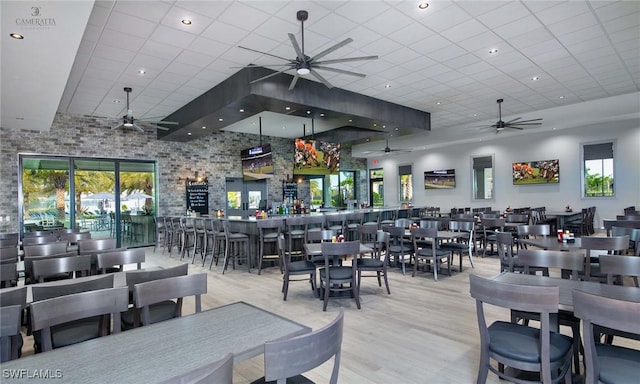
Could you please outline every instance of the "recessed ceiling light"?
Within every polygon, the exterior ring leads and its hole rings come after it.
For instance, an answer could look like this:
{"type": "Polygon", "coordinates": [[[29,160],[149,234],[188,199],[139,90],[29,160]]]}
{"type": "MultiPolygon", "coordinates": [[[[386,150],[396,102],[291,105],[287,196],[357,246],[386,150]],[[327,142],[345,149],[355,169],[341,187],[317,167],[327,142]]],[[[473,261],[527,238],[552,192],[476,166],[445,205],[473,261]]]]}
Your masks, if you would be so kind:
{"type": "Polygon", "coordinates": [[[564,96],[559,96],[559,99],[563,99],[566,97],[564,96]]]}
{"type": "Polygon", "coordinates": [[[372,125],[375,127],[377,127],[377,124],[375,123],[372,125]]]}
{"type": "Polygon", "coordinates": [[[138,74],[142,75],[146,74],[146,71],[144,69],[140,69],[139,71],[138,69],[138,74]]]}
{"type": "Polygon", "coordinates": [[[552,130],[556,130],[558,128],[554,127],[553,126],[552,130]]]}
{"type": "Polygon", "coordinates": [[[496,48],[489,50],[489,54],[494,54],[498,52],[498,49],[494,49],[496,48]]]}
{"type": "Polygon", "coordinates": [[[289,111],[291,108],[287,106],[286,108],[285,106],[285,110],[289,111]]]}
{"type": "Polygon", "coordinates": [[[113,103],[120,103],[121,101],[117,99],[115,99],[114,98],[113,103]]]}
{"type": "Polygon", "coordinates": [[[477,117],[478,115],[477,114],[473,114],[473,117],[477,117]]]}
{"type": "Polygon", "coordinates": [[[284,126],[282,126],[282,129],[285,130],[287,128],[284,126]]]}
{"type": "Polygon", "coordinates": [[[189,19],[182,19],[181,22],[182,24],[187,25],[191,25],[192,23],[193,22],[189,19]]]}
{"type": "Polygon", "coordinates": [[[238,111],[242,113],[246,111],[244,109],[240,109],[240,110],[238,111]]]}
{"type": "Polygon", "coordinates": [[[17,39],[19,40],[24,39],[24,36],[20,34],[16,33],[10,33],[10,37],[15,38],[13,39],[17,39]]]}
{"type": "Polygon", "coordinates": [[[323,113],[321,113],[320,116],[323,117],[326,115],[323,113]]]}
{"type": "Polygon", "coordinates": [[[535,81],[539,80],[539,76],[534,76],[530,79],[533,81],[535,81]]]}
{"type": "Polygon", "coordinates": [[[25,119],[22,117],[16,117],[16,121],[17,120],[23,121],[25,119]]]}
{"type": "Polygon", "coordinates": [[[190,132],[189,132],[186,134],[190,136],[193,134],[190,132]]]}
{"type": "Polygon", "coordinates": [[[221,122],[225,120],[222,118],[217,119],[221,122]]]}
{"type": "Polygon", "coordinates": [[[436,102],[436,105],[441,105],[441,102],[436,102]]]}
{"type": "Polygon", "coordinates": [[[307,114],[311,114],[311,111],[309,110],[306,111],[307,114]]]}
{"type": "Polygon", "coordinates": [[[420,9],[424,9],[428,8],[429,4],[425,2],[421,2],[423,3],[419,3],[418,8],[420,9]]]}
{"type": "Polygon", "coordinates": [[[399,127],[396,127],[395,130],[398,131],[399,129],[399,127]]]}
{"type": "Polygon", "coordinates": [[[353,122],[353,120],[351,119],[347,120],[350,122],[353,122]]]}
{"type": "Polygon", "coordinates": [[[206,129],[207,127],[206,126],[202,126],[202,129],[206,129]]]}
{"type": "Polygon", "coordinates": [[[383,87],[387,89],[392,87],[391,86],[390,84],[389,84],[387,84],[383,87]]]}

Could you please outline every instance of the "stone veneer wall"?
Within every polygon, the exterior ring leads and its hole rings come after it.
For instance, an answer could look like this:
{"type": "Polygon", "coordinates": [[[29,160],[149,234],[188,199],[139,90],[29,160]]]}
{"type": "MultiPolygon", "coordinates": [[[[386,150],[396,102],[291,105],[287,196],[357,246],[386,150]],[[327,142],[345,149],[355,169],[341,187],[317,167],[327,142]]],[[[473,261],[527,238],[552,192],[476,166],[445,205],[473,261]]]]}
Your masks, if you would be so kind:
{"type": "MultiPolygon", "coordinates": [[[[0,127],[0,216],[10,216],[9,225],[3,219],[0,231],[16,231],[18,214],[18,154],[38,154],[104,158],[152,160],[157,161],[159,194],[158,215],[180,215],[186,211],[184,178],[194,176],[196,171],[201,175],[206,175],[209,182],[209,206],[211,211],[225,206],[225,177],[242,177],[240,154],[241,150],[259,143],[258,135],[229,132],[219,132],[187,143],[156,140],[155,130],[148,130],[144,135],[135,131],[121,130],[111,131],[112,121],[94,117],[58,114],[48,132],[24,130],[17,131],[0,127]]],[[[273,137],[263,138],[263,142],[271,143],[274,156],[274,178],[268,181],[268,201],[282,201],[282,181],[293,171],[293,140],[273,137]]],[[[359,170],[358,191],[361,200],[367,199],[367,188],[366,161],[362,159],[351,159],[350,148],[344,148],[341,154],[341,170],[359,170]]],[[[303,183],[299,189],[299,197],[309,201],[309,183],[303,183]]]]}

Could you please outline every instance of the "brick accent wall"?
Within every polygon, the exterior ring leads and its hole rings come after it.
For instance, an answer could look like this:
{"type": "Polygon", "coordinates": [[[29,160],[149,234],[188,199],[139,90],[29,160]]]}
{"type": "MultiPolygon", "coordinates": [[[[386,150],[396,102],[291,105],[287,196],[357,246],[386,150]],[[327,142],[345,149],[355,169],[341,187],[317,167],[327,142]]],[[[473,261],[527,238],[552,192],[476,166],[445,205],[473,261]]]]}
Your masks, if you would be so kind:
{"type": "MultiPolygon", "coordinates": [[[[0,217],[9,216],[10,222],[0,221],[0,231],[16,231],[18,215],[18,154],[58,155],[79,157],[125,159],[136,159],[157,161],[159,178],[158,183],[159,190],[158,215],[180,215],[186,211],[184,178],[194,176],[196,171],[201,175],[206,175],[209,181],[209,206],[212,211],[225,205],[225,177],[242,177],[240,154],[241,150],[260,143],[257,135],[229,132],[221,132],[186,143],[157,140],[155,130],[150,128],[143,134],[133,130],[120,130],[111,131],[112,121],[108,119],[85,116],[58,114],[48,132],[25,130],[11,130],[0,127],[0,217]]],[[[268,181],[268,201],[282,201],[282,180],[293,173],[293,140],[273,137],[263,137],[263,142],[271,144],[274,157],[274,178],[268,181]]],[[[366,160],[350,158],[350,148],[343,148],[341,155],[341,170],[360,170],[358,188],[360,200],[367,199],[366,160]]],[[[309,201],[309,183],[303,183],[299,188],[299,197],[309,201]]]]}

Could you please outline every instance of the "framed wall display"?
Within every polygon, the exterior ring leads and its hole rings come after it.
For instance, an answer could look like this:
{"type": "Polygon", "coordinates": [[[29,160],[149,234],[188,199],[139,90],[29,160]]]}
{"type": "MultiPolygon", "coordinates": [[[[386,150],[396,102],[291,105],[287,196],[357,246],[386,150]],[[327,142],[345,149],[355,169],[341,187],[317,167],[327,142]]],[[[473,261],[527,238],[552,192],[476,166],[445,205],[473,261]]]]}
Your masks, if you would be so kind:
{"type": "Polygon", "coordinates": [[[559,183],[559,160],[557,159],[551,160],[533,161],[512,163],[512,177],[514,185],[547,184],[552,183],[559,183]]]}

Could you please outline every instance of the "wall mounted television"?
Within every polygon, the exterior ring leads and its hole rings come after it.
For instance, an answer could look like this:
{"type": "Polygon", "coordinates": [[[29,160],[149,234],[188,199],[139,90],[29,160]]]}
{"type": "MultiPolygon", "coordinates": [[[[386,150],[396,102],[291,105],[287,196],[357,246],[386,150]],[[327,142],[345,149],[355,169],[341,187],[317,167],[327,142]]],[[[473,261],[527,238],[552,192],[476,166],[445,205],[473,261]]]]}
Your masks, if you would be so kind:
{"type": "Polygon", "coordinates": [[[241,150],[242,170],[244,180],[261,180],[273,177],[273,163],[271,145],[269,144],[263,144],[263,145],[241,150]]]}
{"type": "Polygon", "coordinates": [[[547,184],[552,183],[559,183],[559,160],[557,159],[551,160],[533,161],[512,163],[512,177],[514,185],[547,184]]]}
{"type": "Polygon", "coordinates": [[[455,177],[455,169],[446,169],[444,170],[436,170],[428,171],[424,172],[424,181],[425,189],[450,189],[455,188],[456,184],[455,177]]]}
{"type": "Polygon", "coordinates": [[[314,175],[339,174],[340,154],[340,143],[332,143],[320,140],[296,138],[294,141],[294,166],[293,175],[314,175]]]}

